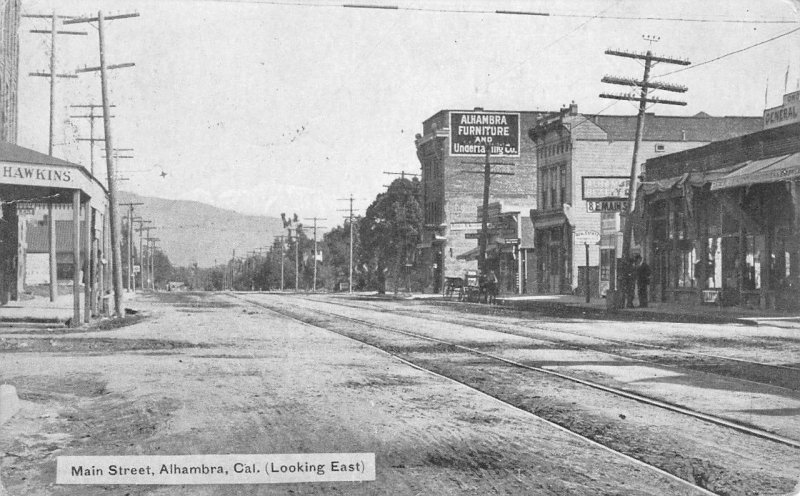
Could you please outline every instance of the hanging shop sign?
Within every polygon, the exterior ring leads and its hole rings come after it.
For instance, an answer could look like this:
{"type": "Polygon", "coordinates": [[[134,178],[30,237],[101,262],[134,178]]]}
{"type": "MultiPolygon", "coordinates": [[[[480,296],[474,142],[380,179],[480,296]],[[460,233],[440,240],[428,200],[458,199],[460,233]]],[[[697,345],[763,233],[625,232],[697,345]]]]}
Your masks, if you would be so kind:
{"type": "Polygon", "coordinates": [[[582,199],[587,200],[619,200],[628,199],[630,187],[630,178],[625,176],[582,176],[582,199]]]}
{"type": "Polygon", "coordinates": [[[520,113],[474,111],[474,112],[455,112],[450,112],[450,156],[483,157],[486,153],[486,147],[489,146],[491,155],[505,157],[520,157],[520,113]]]}
{"type": "Polygon", "coordinates": [[[600,242],[601,236],[599,232],[595,231],[576,231],[574,234],[574,242],[577,244],[596,244],[600,242]]]}

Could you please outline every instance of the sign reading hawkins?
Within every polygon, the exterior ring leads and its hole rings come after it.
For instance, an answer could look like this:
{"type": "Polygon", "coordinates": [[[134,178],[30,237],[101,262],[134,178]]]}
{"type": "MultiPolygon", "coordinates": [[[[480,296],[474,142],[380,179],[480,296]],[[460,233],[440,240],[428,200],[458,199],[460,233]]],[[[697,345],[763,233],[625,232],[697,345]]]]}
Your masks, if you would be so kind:
{"type": "Polygon", "coordinates": [[[487,144],[491,146],[490,152],[493,156],[520,157],[520,113],[515,113],[474,111],[476,112],[450,112],[450,156],[485,156],[487,144]]]}

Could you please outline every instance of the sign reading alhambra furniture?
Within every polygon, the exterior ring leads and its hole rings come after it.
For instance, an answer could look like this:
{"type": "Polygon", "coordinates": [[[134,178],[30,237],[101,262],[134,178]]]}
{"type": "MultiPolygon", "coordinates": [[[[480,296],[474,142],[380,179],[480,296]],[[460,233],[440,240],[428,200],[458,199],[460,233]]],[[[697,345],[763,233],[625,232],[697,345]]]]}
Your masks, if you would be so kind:
{"type": "Polygon", "coordinates": [[[484,157],[486,153],[486,146],[491,146],[490,152],[493,157],[520,157],[520,113],[474,111],[470,112],[461,112],[453,111],[449,113],[450,131],[450,156],[484,157]]]}

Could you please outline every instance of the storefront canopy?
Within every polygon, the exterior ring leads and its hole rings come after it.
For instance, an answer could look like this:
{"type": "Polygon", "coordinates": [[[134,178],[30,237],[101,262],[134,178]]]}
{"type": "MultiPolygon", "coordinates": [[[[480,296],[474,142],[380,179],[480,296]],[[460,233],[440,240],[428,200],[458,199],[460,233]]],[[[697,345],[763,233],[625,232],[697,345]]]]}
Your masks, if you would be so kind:
{"type": "Polygon", "coordinates": [[[711,190],[717,190],[750,185],[783,181],[800,178],[800,153],[793,153],[769,158],[744,162],[735,170],[720,178],[711,181],[711,190]]]}
{"type": "Polygon", "coordinates": [[[66,190],[80,190],[84,199],[90,198],[95,208],[99,208],[107,202],[107,193],[102,184],[87,171],[84,167],[22,147],[6,142],[0,142],[0,195],[4,200],[24,198],[34,202],[46,198],[56,202],[68,202],[72,200],[67,196],[58,197],[53,193],[66,190]]]}

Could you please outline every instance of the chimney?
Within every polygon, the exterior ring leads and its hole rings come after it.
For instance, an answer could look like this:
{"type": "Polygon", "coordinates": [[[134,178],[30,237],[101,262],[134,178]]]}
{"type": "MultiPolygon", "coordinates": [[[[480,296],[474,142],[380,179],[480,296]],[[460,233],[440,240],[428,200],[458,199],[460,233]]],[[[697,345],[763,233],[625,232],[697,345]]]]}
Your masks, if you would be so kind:
{"type": "Polygon", "coordinates": [[[573,115],[578,115],[578,107],[574,100],[570,103],[569,110],[569,115],[575,116],[573,115]]]}

